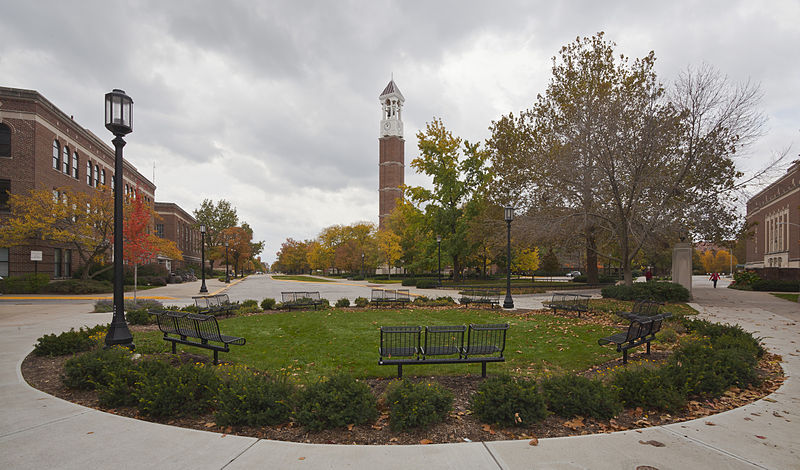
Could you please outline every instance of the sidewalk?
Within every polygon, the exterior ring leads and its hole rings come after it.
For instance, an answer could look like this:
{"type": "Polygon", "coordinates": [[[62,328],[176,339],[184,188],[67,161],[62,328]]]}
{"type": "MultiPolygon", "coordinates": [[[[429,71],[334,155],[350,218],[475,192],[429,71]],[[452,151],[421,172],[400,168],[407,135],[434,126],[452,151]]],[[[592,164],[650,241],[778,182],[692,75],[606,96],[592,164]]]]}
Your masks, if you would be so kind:
{"type": "Polygon", "coordinates": [[[29,387],[20,376],[19,365],[41,334],[109,321],[110,314],[89,314],[90,306],[84,303],[48,303],[0,302],[0,465],[4,468],[190,468],[194,469],[297,468],[406,468],[511,469],[549,468],[634,469],[641,466],[669,469],[769,468],[778,469],[800,468],[800,379],[800,336],[797,328],[800,310],[790,303],[768,295],[695,286],[695,306],[713,321],[735,322],[762,337],[769,350],[782,355],[787,381],[774,395],[750,405],[700,420],[612,434],[543,439],[534,448],[527,440],[417,446],[357,446],[300,444],[224,435],[139,421],[85,408],[45,394],[29,387]],[[664,447],[649,446],[646,441],[659,441],[664,447]]]}

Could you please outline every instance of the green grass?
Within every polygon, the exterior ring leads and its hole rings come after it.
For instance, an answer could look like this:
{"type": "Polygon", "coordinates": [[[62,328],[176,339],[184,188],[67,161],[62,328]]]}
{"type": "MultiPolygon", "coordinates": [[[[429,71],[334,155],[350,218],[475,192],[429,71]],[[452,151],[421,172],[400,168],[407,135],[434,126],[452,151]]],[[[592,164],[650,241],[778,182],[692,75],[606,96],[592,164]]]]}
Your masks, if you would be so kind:
{"type": "MultiPolygon", "coordinates": [[[[383,325],[439,325],[481,323],[510,323],[505,354],[506,362],[488,364],[490,374],[505,372],[517,375],[539,375],[564,371],[581,371],[619,356],[613,348],[597,346],[597,339],[617,331],[609,327],[582,323],[576,319],[545,314],[522,318],[482,310],[378,310],[346,311],[334,309],[321,311],[299,311],[242,317],[220,320],[220,327],[224,334],[245,337],[248,343],[244,346],[231,346],[231,353],[221,353],[219,358],[275,373],[285,373],[301,381],[313,381],[337,372],[346,372],[358,377],[395,377],[397,369],[393,366],[378,366],[379,327],[383,325]]],[[[443,365],[407,366],[404,372],[407,376],[480,374],[480,364],[447,364],[443,365]]],[[[133,339],[139,352],[168,352],[169,346],[158,332],[136,332],[133,339]]],[[[199,348],[179,345],[179,349],[194,353],[212,355],[207,351],[199,348]]]]}
{"type": "Polygon", "coordinates": [[[335,281],[308,276],[300,275],[271,275],[272,279],[279,280],[299,281],[308,282],[335,282],[335,281]]]}
{"type": "Polygon", "coordinates": [[[800,294],[778,293],[772,293],[772,295],[786,300],[794,302],[798,302],[798,297],[800,294]]]}

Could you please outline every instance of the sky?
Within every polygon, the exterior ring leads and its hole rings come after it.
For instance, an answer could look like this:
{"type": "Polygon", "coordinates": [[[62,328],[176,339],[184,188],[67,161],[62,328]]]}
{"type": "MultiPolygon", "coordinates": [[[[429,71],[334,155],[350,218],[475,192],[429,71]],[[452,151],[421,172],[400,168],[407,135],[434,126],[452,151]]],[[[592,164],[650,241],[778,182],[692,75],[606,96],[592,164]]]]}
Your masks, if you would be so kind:
{"type": "Polygon", "coordinates": [[[800,0],[748,1],[465,1],[370,0],[358,1],[189,1],[40,0],[0,3],[0,86],[36,90],[86,128],[110,143],[112,136],[103,126],[103,94],[119,87],[134,99],[134,132],[126,137],[125,158],[157,185],[156,201],[175,202],[191,213],[204,199],[229,200],[254,231],[254,239],[267,242],[261,259],[271,263],[285,238],[312,239],[326,226],[378,220],[378,146],[380,111],[378,96],[392,77],[406,99],[404,109],[406,185],[425,185],[429,182],[408,165],[418,155],[416,133],[437,117],[455,134],[474,143],[486,140],[492,120],[530,107],[549,81],[553,58],[563,45],[603,30],[618,52],[634,59],[655,50],[658,78],[668,87],[686,67],[709,64],[734,83],[755,82],[762,91],[761,110],[767,119],[764,134],[738,161],[741,169],[752,172],[785,151],[793,161],[800,150],[800,0]]]}

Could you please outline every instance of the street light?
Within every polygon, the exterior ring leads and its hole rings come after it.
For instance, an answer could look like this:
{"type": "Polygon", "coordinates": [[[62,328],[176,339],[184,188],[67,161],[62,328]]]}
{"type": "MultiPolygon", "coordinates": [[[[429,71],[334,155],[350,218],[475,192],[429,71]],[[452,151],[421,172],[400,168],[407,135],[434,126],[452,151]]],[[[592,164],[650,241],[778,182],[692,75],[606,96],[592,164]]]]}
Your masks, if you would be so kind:
{"type": "Polygon", "coordinates": [[[208,291],[206,286],[205,277],[205,258],[204,254],[206,226],[203,224],[200,225],[201,239],[201,277],[202,281],[199,293],[207,293],[208,291]]]}
{"type": "Polygon", "coordinates": [[[361,270],[361,277],[364,278],[365,278],[365,266],[364,268],[365,260],[365,255],[362,251],[361,258],[362,263],[361,270]]]}
{"type": "Polygon", "coordinates": [[[229,267],[228,262],[228,252],[229,242],[226,240],[224,243],[225,247],[225,251],[226,275],[226,283],[230,283],[229,267]]]}
{"type": "Polygon", "coordinates": [[[442,239],[441,235],[437,235],[437,239],[436,237],[437,242],[438,260],[438,268],[437,272],[438,278],[438,284],[440,288],[442,284],[441,277],[441,243],[442,239]]]}
{"type": "Polygon", "coordinates": [[[504,208],[504,219],[507,224],[507,290],[503,305],[503,308],[508,309],[515,308],[511,294],[511,242],[510,231],[511,223],[514,218],[514,209],[511,205],[504,208]]]}
{"type": "Polygon", "coordinates": [[[113,298],[114,308],[112,320],[105,338],[105,348],[116,345],[121,345],[131,349],[135,348],[132,337],[127,325],[124,312],[123,232],[123,192],[124,188],[123,175],[123,148],[126,143],[123,137],[133,131],[132,118],[133,101],[123,90],[115,89],[105,95],[105,126],[115,137],[112,141],[115,148],[114,199],[114,245],[113,249],[114,265],[114,287],[113,298]]]}

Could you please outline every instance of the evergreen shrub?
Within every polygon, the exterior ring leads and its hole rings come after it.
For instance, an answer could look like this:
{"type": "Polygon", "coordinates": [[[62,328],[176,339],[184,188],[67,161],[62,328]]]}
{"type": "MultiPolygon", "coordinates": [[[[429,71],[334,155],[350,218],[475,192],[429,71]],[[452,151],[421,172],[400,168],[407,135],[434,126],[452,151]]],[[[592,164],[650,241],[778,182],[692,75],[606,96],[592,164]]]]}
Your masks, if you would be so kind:
{"type": "Polygon", "coordinates": [[[471,400],[471,409],[481,422],[508,427],[517,425],[526,426],[543,420],[548,414],[544,397],[537,391],[536,383],[522,379],[516,380],[508,376],[497,376],[488,379],[481,384],[471,400]]]}
{"type": "Polygon", "coordinates": [[[276,300],[273,298],[267,298],[263,299],[260,305],[263,311],[271,310],[275,309],[276,305],[276,300]]]}
{"type": "Polygon", "coordinates": [[[555,414],[566,418],[581,416],[599,419],[610,419],[620,412],[622,407],[613,390],[605,386],[601,381],[589,379],[585,377],[573,375],[562,375],[543,380],[540,385],[544,397],[547,403],[547,408],[555,414]]]}
{"type": "Polygon", "coordinates": [[[354,301],[355,306],[358,307],[363,308],[369,305],[369,299],[368,299],[364,297],[357,297],[354,301]]]}
{"type": "Polygon", "coordinates": [[[386,399],[390,412],[389,420],[391,429],[395,431],[403,431],[414,428],[426,427],[444,420],[452,409],[453,394],[436,383],[413,383],[407,380],[400,380],[391,384],[386,393],[386,399]]]}
{"type": "Polygon", "coordinates": [[[245,368],[238,368],[233,370],[220,387],[215,418],[217,424],[223,426],[232,425],[265,426],[274,425],[288,422],[292,415],[296,390],[294,386],[284,378],[277,379],[255,373],[245,368]]]}
{"type": "Polygon", "coordinates": [[[663,368],[634,368],[621,369],[615,373],[611,382],[611,386],[617,393],[619,399],[625,407],[630,408],[640,407],[644,409],[655,409],[670,412],[678,411],[685,405],[687,397],[685,391],[674,382],[667,369],[663,368]]]}
{"type": "Polygon", "coordinates": [[[635,282],[631,286],[621,285],[608,286],[601,289],[602,298],[612,298],[622,300],[650,300],[662,302],[684,302],[689,300],[689,292],[686,288],[679,284],[668,282],[635,282]]]}
{"type": "Polygon", "coordinates": [[[338,374],[327,379],[308,386],[300,395],[296,416],[298,422],[311,431],[316,431],[341,427],[351,424],[362,424],[375,420],[378,414],[375,397],[366,384],[357,381],[349,375],[338,374]]]}
{"type": "Polygon", "coordinates": [[[104,337],[107,328],[104,324],[89,328],[81,327],[77,332],[73,329],[59,334],[49,334],[38,338],[34,348],[33,353],[38,356],[58,356],[78,353],[88,351],[98,346],[104,337]]]}
{"type": "Polygon", "coordinates": [[[137,398],[137,407],[143,415],[155,417],[167,417],[202,414],[208,412],[213,406],[219,386],[219,379],[216,374],[213,367],[200,364],[186,364],[176,367],[162,361],[151,361],[151,367],[140,376],[135,393],[137,398]]]}
{"type": "Polygon", "coordinates": [[[341,298],[336,301],[335,306],[336,308],[340,308],[349,307],[350,305],[350,300],[347,298],[341,298]]]}
{"type": "Polygon", "coordinates": [[[10,276],[0,280],[0,292],[7,294],[34,294],[38,293],[49,283],[50,279],[49,275],[45,274],[27,274],[20,276],[10,276]]]}
{"type": "Polygon", "coordinates": [[[121,370],[131,367],[131,351],[123,347],[113,347],[108,349],[99,349],[75,356],[67,360],[64,367],[64,374],[62,381],[67,387],[75,389],[91,390],[109,383],[110,372],[117,373],[121,370]]]}
{"type": "Polygon", "coordinates": [[[67,279],[52,282],[44,286],[39,291],[43,293],[60,294],[84,294],[107,293],[113,291],[113,285],[107,281],[72,279],[67,279]]]}

